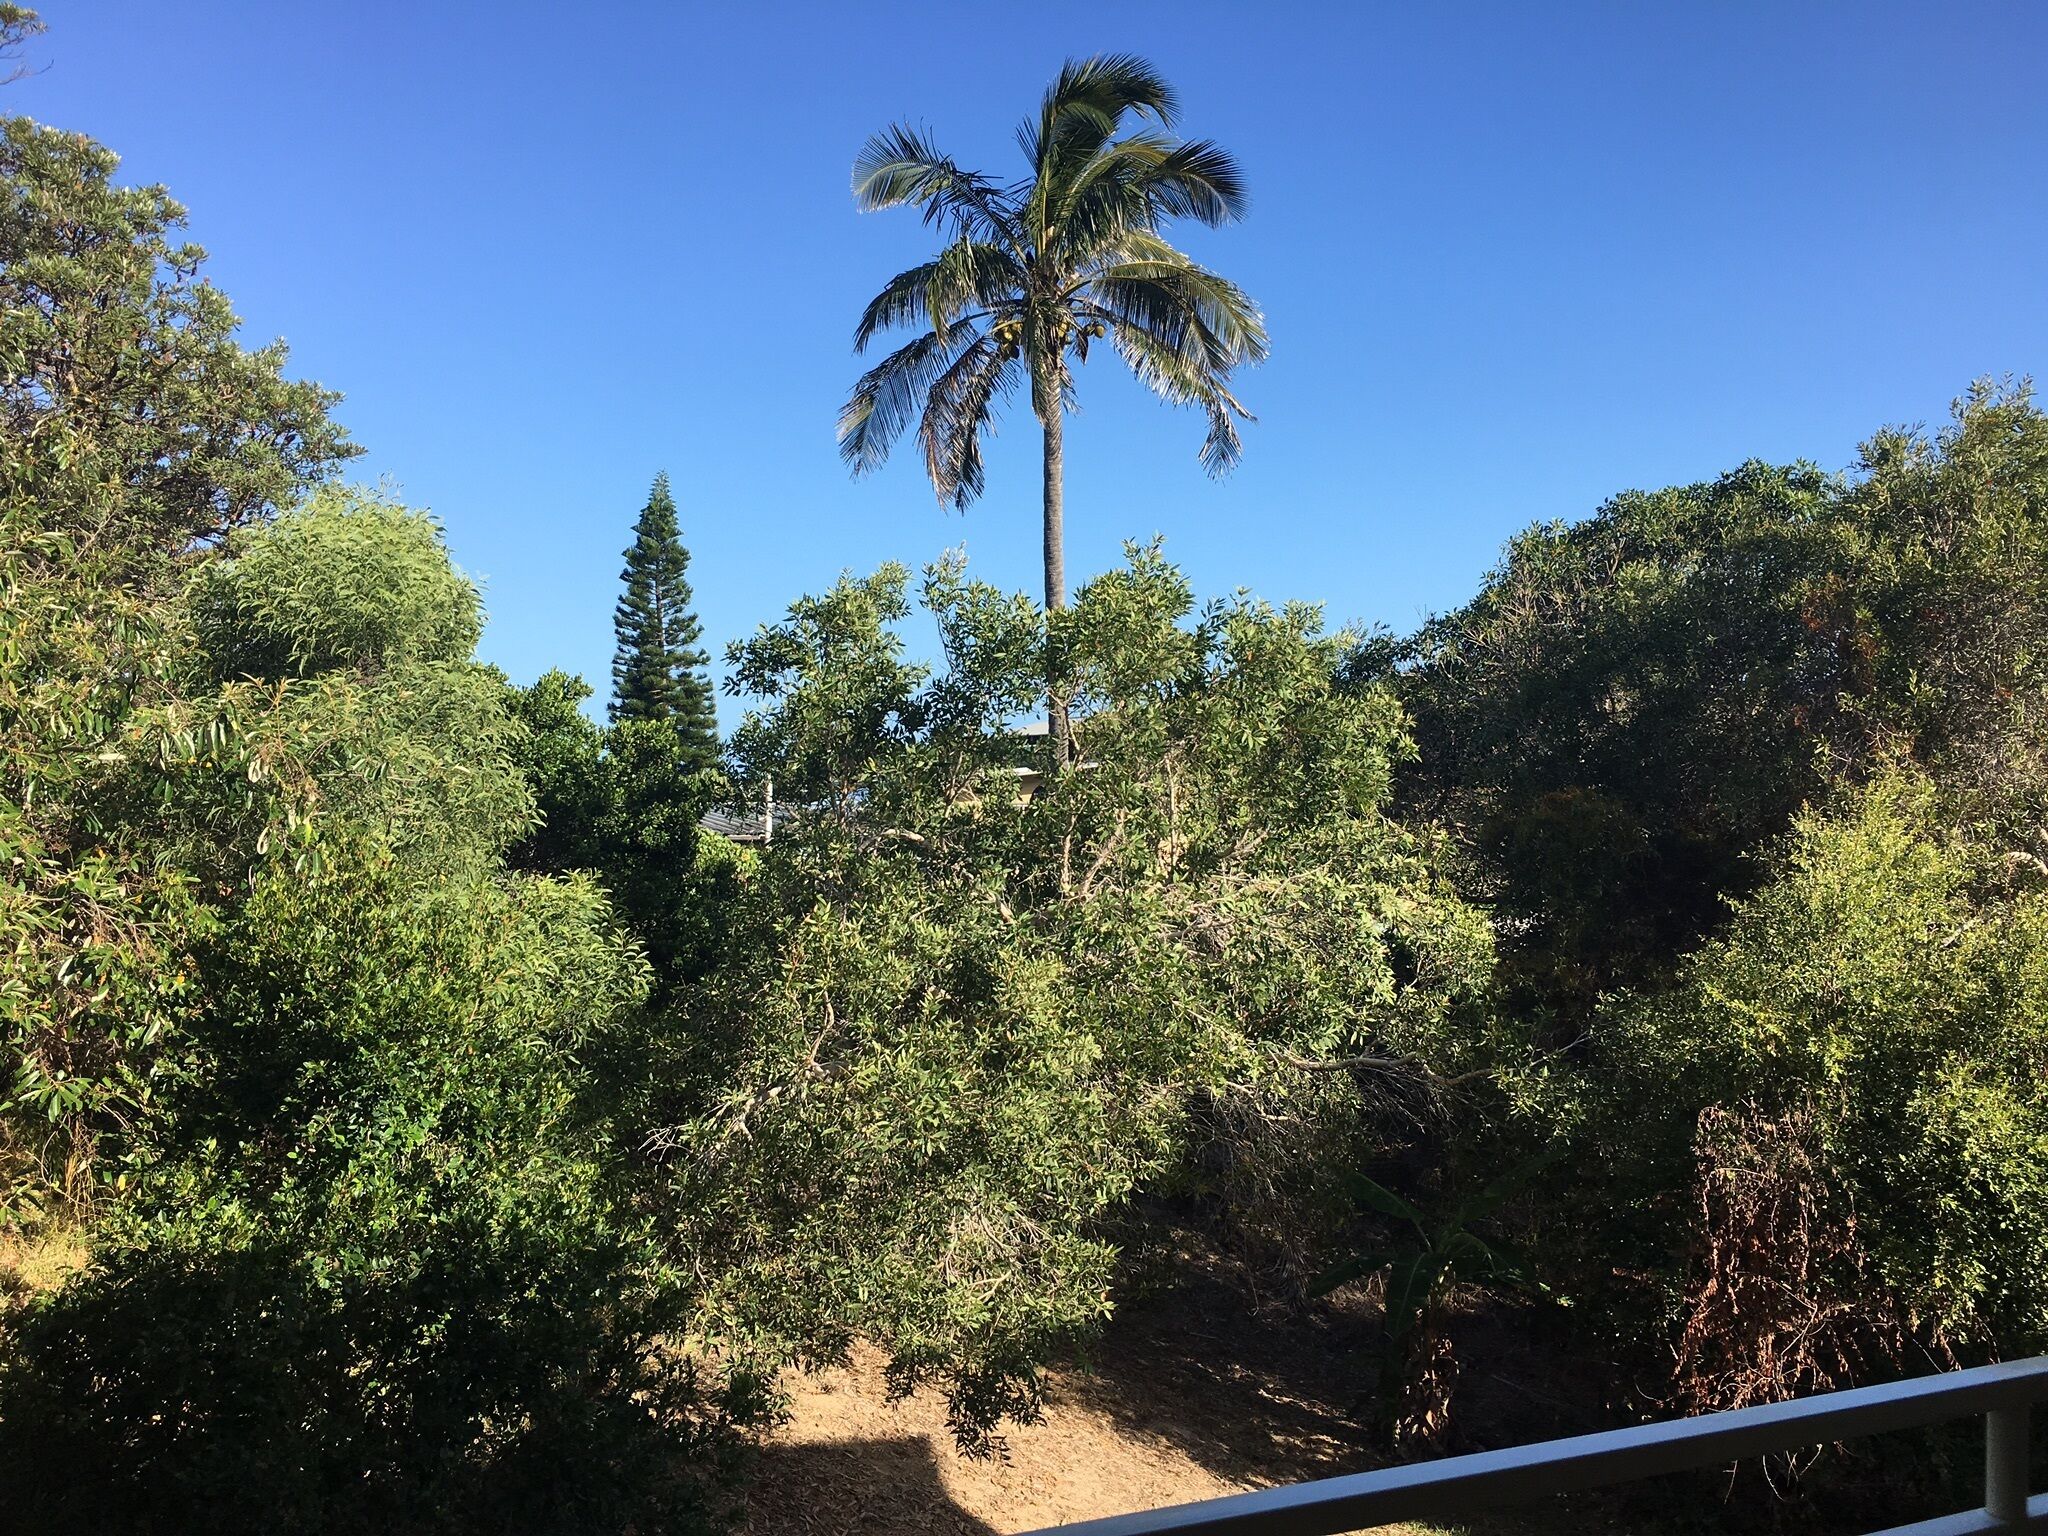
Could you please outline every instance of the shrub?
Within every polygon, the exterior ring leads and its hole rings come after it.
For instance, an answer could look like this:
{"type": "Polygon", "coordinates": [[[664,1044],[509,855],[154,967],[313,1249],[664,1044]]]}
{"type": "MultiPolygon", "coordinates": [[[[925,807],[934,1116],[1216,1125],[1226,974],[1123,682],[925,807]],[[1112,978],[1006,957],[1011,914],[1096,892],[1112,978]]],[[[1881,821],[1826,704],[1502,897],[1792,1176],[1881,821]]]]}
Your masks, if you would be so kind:
{"type": "Polygon", "coordinates": [[[341,669],[373,675],[402,664],[467,661],[481,632],[481,601],[474,584],[450,565],[438,527],[429,517],[359,489],[335,488],[318,491],[308,502],[274,521],[237,532],[224,559],[207,564],[194,587],[193,608],[201,644],[218,677],[277,679],[341,669]]]}
{"type": "Polygon", "coordinates": [[[269,877],[219,941],[205,1013],[193,1026],[182,1080],[164,1096],[161,1140],[133,1198],[98,1234],[92,1266],[18,1320],[0,1374],[0,1472],[10,1489],[5,1524],[23,1531],[67,1523],[114,1531],[597,1531],[703,1529],[719,1511],[737,1423],[761,1411],[750,1383],[706,1372],[659,1340],[678,1302],[643,1221],[623,1199],[583,1057],[640,999],[645,967],[617,940],[601,896],[584,882],[462,880],[425,885],[373,846],[331,849],[316,875],[269,877]]]}
{"type": "MultiPolygon", "coordinates": [[[[1893,769],[1830,809],[1803,814],[1769,883],[1734,907],[1730,930],[1691,959],[1670,994],[1616,1005],[1611,1059],[1639,1101],[1699,1129],[1701,1275],[1689,1293],[1693,1354],[1759,1366],[1787,1355],[1785,1308],[1716,1310],[1721,1338],[1699,1320],[1716,1302],[1720,1251],[1757,1225],[1786,1228],[1755,1255],[1789,1289],[1798,1328],[1830,1330],[1792,1353],[1798,1364],[1774,1372],[1772,1393],[1826,1386],[1849,1374],[1875,1338],[2011,1353],[2048,1339],[2048,1097],[2039,1068],[2048,1044],[2048,893],[2030,862],[2010,861],[1957,827],[1925,777],[1893,769]],[[1730,1180],[1782,1179],[1797,1169],[1798,1200],[1738,1198],[1720,1188],[1730,1180]]],[[[1695,1364],[1709,1378],[1730,1373],[1695,1364]]]]}

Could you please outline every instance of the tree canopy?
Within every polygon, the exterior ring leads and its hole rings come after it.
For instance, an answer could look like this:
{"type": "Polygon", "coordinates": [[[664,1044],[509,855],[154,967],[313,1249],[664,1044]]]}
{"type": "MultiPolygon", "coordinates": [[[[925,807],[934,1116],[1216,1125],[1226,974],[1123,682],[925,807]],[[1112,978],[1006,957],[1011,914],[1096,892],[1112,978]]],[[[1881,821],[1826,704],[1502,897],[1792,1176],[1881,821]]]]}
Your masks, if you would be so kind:
{"type": "Polygon", "coordinates": [[[707,673],[708,657],[701,647],[701,625],[692,608],[692,592],[687,577],[689,556],[681,541],[675,505],[665,473],[658,476],[636,524],[621,578],[624,588],[613,616],[617,645],[613,667],[612,721],[666,721],[681,735],[688,760],[697,768],[714,767],[719,750],[714,698],[707,673]]]}
{"type": "MultiPolygon", "coordinates": [[[[1042,433],[1044,601],[1048,610],[1065,607],[1063,424],[1092,341],[1106,340],[1145,387],[1169,403],[1201,409],[1209,422],[1200,460],[1212,475],[1228,470],[1241,452],[1238,422],[1250,418],[1230,389],[1235,368],[1263,360],[1268,342],[1259,309],[1239,288],[1167,243],[1162,230],[1176,217],[1216,226],[1242,217],[1249,199],[1232,156],[1211,141],[1175,138],[1176,91],[1150,64],[1130,54],[1070,60],[1017,134],[1029,174],[1011,185],[962,169],[918,129],[898,124],[867,141],[854,165],[853,194],[863,211],[915,206],[949,241],[935,258],[899,273],[869,302],[854,332],[857,353],[891,329],[920,332],[860,377],[839,417],[841,453],[856,474],[875,469],[914,418],[934,493],[963,511],[984,489],[983,441],[1000,403],[1023,382],[1042,433]]],[[[1055,769],[1068,761],[1066,701],[1053,689],[1047,696],[1055,769]]]]}
{"type": "MultiPolygon", "coordinates": [[[[521,687],[476,659],[483,604],[431,514],[339,479],[353,452],[329,390],[288,376],[282,347],[248,347],[163,190],[116,186],[114,156],[77,134],[0,122],[0,1279],[0,1531],[714,1532],[731,1527],[750,1440],[776,1421],[784,1373],[880,1347],[895,1386],[942,1389],[961,1448],[986,1453],[1133,1292],[1141,1266],[1198,1233],[1270,1310],[1361,1287],[1353,1313],[1377,1330],[1379,1427],[1395,1446],[1453,1438],[1471,1340],[1517,1328],[1600,1377],[1602,1421],[1745,1403],[2048,1346],[2048,421],[2022,381],[1974,385],[1938,430],[1882,429],[1847,471],[1756,462],[1518,534],[1472,600],[1406,636],[1330,628],[1314,605],[1199,596],[1155,542],[1068,594],[1052,539],[1044,602],[970,578],[963,556],[845,576],[729,647],[725,680],[749,711],[721,754],[671,491],[657,479],[627,558],[613,720],[586,715],[589,685],[559,670],[521,687]],[[53,1284],[13,1282],[14,1242],[73,1233],[83,1259],[53,1284]],[[742,848],[701,825],[709,806],[757,802],[775,785],[774,838],[742,848]]],[[[849,457],[869,465],[920,410],[933,483],[960,505],[980,489],[979,435],[1004,387],[1032,383],[1057,512],[1058,428],[1090,339],[1108,340],[1164,396],[1205,409],[1213,468],[1237,452],[1231,370],[1265,348],[1243,294],[1162,244],[1166,220],[1235,218],[1243,187],[1220,150],[1171,137],[1177,104],[1156,71],[1120,55],[1068,65],[1023,135],[1030,176],[996,185],[895,129],[862,156],[863,203],[920,206],[948,243],[871,305],[860,341],[893,324],[923,332],[864,379],[845,420],[849,457]]],[[[36,22],[0,4],[0,57],[36,22]]]]}
{"type": "MultiPolygon", "coordinates": [[[[1464,886],[1496,913],[1502,1007],[1585,1066],[1563,1078],[1562,1112],[1579,1125],[1578,1182],[1560,1195],[1559,1255],[1581,1249],[1588,1285],[1644,1332],[1675,1311],[1679,1390],[1697,1407],[1755,1401],[2041,1339],[2039,1304],[2015,1270],[2041,1239],[2032,1187],[2042,1105],[2034,911],[2043,877],[2043,570],[2048,568],[2048,423],[2024,385],[1975,385],[1940,432],[1888,428],[1872,437],[1853,473],[1749,464],[1710,484],[1618,497],[1585,522],[1523,533],[1473,603],[1426,626],[1390,673],[1415,714],[1421,754],[1401,788],[1406,802],[1459,828],[1464,886]],[[1669,1287],[1611,1295],[1617,1257],[1669,1287]]],[[[1360,676],[1388,674],[1384,652],[1360,676]]]]}
{"type": "Polygon", "coordinates": [[[0,1173],[6,1225],[73,1221],[91,1236],[89,1261],[58,1290],[9,1304],[0,1334],[0,1529],[323,1531],[345,1507],[401,1531],[693,1525],[720,1507],[733,1423],[759,1416],[748,1382],[677,1360],[656,1342],[678,1307],[671,1276],[611,1157],[595,1062],[643,1005],[648,966],[589,881],[512,875],[501,858],[535,814],[501,680],[471,659],[481,609],[428,517],[329,481],[351,448],[326,416],[333,395],[283,378],[283,349],[243,350],[226,299],[196,278],[200,253],[167,240],[181,215],[162,193],[114,188],[112,156],[83,139],[13,120],[0,127],[0,347],[4,347],[0,674],[0,1048],[0,1173]]]}
{"type": "Polygon", "coordinates": [[[1468,1023],[1491,957],[1486,924],[1434,874],[1430,842],[1386,819],[1393,763],[1408,751],[1400,709],[1385,690],[1346,693],[1332,679],[1348,637],[1324,632],[1314,609],[1241,601],[1197,610],[1185,580],[1153,550],[1133,549],[1130,567],[1091,582],[1053,625],[1088,767],[1027,793],[1010,721],[1045,676],[1046,615],[943,562],[926,571],[918,595],[943,640],[943,671],[907,661],[898,626],[911,615],[907,572],[892,566],[800,604],[731,654],[735,683],[762,700],[732,744],[743,782],[773,776],[802,809],[743,878],[722,966],[689,1003],[679,1065],[650,1071],[656,1145],[697,1250],[723,1259],[706,1302],[725,1325],[799,1353],[863,1335],[886,1345],[903,1382],[936,1375],[950,1386],[957,1428],[975,1445],[1001,1414],[1032,1408],[1038,1362],[1098,1324],[1111,1305],[1115,1252],[1102,1220],[1188,1153],[1191,1117],[1211,1095],[1236,1101],[1303,1088],[1302,1061],[1370,1055],[1380,1080],[1426,1097],[1438,1077],[1513,1060],[1468,1023]]]}

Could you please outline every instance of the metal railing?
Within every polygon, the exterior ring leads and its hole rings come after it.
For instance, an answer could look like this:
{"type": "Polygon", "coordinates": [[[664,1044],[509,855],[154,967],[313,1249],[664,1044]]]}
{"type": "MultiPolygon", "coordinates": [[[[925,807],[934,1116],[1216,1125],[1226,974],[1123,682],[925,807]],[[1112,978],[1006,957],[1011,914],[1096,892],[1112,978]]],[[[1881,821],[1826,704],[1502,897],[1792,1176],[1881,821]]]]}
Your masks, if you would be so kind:
{"type": "Polygon", "coordinates": [[[1888,1530],[1878,1536],[1942,1536],[2048,1530],[2048,1495],[2030,1496],[2029,1409],[2048,1396],[2048,1356],[1870,1387],[1270,1489],[1058,1527],[1058,1536],[1337,1536],[1399,1521],[1459,1518],[1519,1503],[1828,1443],[1982,1415],[1986,1429],[1984,1508],[1888,1530]]]}

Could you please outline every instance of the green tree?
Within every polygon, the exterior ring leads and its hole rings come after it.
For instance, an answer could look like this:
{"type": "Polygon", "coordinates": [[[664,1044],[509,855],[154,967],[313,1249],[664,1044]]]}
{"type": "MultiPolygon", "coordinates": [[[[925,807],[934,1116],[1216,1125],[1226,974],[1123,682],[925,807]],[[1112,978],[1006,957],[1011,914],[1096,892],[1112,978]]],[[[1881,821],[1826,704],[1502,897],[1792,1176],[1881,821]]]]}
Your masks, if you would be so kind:
{"type": "Polygon", "coordinates": [[[600,827],[613,805],[602,763],[607,732],[588,717],[582,706],[594,690],[581,678],[553,668],[525,688],[506,683],[506,708],[525,729],[515,757],[536,802],[536,820],[507,854],[514,868],[554,874],[601,869],[600,827]]]}
{"type": "Polygon", "coordinates": [[[53,1183],[83,1195],[98,1137],[131,1122],[151,1083],[146,1062],[170,1034],[194,979],[189,947],[240,873],[220,851],[254,844],[280,784],[245,726],[266,712],[265,691],[196,676],[181,608],[192,571],[217,557],[221,541],[301,497],[355,451],[327,413],[336,396],[285,376],[283,346],[244,349],[228,299],[199,277],[205,253],[177,238],[185,213],[162,189],[116,186],[116,156],[88,139],[13,117],[0,124],[0,666],[0,1001],[0,1170],[6,1194],[29,1197],[53,1183]],[[241,785],[213,798],[209,827],[181,823],[164,808],[190,782],[241,785]]]}
{"type": "Polygon", "coordinates": [[[1603,1012],[1598,1065],[1636,1112],[1625,1156],[1659,1158],[1665,1186],[1691,1189],[1679,1356],[1681,1390],[1700,1407],[1740,1406],[1896,1370],[1922,1352],[2014,1355],[2035,1352],[2048,1336],[2048,1095],[2038,1066],[2048,1045],[2048,876],[1956,822],[1951,799],[1918,771],[1894,767],[1800,815],[1757,892],[1734,904],[1728,929],[1686,961],[1672,989],[1612,1000],[1603,1012]]]}
{"type": "Polygon", "coordinates": [[[507,854],[513,867],[543,873],[589,872],[597,876],[655,966],[658,1006],[676,986],[697,976],[716,952],[729,873],[729,848],[699,828],[699,818],[727,792],[723,774],[700,766],[686,740],[665,721],[623,720],[604,730],[592,724],[579,707],[592,691],[581,679],[551,670],[528,688],[507,691],[507,707],[527,734],[511,748],[535,799],[538,818],[507,854]]]}
{"type": "MultiPolygon", "coordinates": [[[[855,331],[857,352],[886,330],[916,326],[922,332],[860,377],[840,417],[841,452],[857,474],[880,465],[893,442],[916,418],[930,480],[941,503],[964,509],[984,488],[982,442],[999,400],[1024,383],[1041,429],[1044,599],[1048,611],[1067,606],[1063,534],[1063,421],[1092,341],[1106,339],[1144,385],[1169,402],[1202,410],[1210,423],[1200,460],[1213,475],[1232,467],[1242,447],[1236,422],[1249,417],[1230,390],[1233,371],[1266,356],[1264,319],[1243,291],[1168,244],[1161,228],[1176,217],[1214,226],[1242,217],[1248,198],[1235,160],[1213,142],[1175,138],[1176,93],[1147,63],[1128,54],[1069,61],[1019,134],[1029,175],[1011,186],[962,169],[917,129],[898,124],[868,141],[854,167],[854,195],[863,211],[915,205],[949,240],[937,257],[896,275],[868,305],[855,331]]],[[[1055,688],[1048,700],[1055,763],[1068,759],[1068,705],[1055,688]]]]}
{"type": "Polygon", "coordinates": [[[1487,926],[1439,878],[1433,840],[1392,824],[1384,812],[1394,762],[1407,751],[1400,710],[1386,689],[1346,693],[1331,678],[1349,637],[1324,632],[1315,609],[1241,600],[1198,609],[1183,578],[1154,551],[1135,549],[1131,565],[1084,586],[1070,612],[1076,698],[1088,709],[1090,768],[1025,793],[1006,721],[1042,687],[1043,611],[942,563],[927,572],[921,595],[945,650],[938,673],[906,660],[901,628],[913,609],[903,569],[843,581],[732,651],[733,677],[762,703],[734,736],[733,759],[750,785],[772,774],[800,810],[737,881],[723,962],[681,1001],[681,1019],[652,1036],[638,1072],[679,1246],[707,1278],[705,1327],[807,1359],[867,1336],[890,1350],[899,1381],[941,1380],[970,1447],[1004,1414],[1031,1411],[1040,1361],[1098,1323],[1114,1302],[1110,1217],[1175,1171],[1206,1104],[1261,1102],[1276,1120],[1338,1093],[1354,1108],[1387,1091],[1427,1097],[1446,1076],[1492,1073],[1505,1058],[1474,1006],[1492,954],[1487,926]]]}
{"type": "Polygon", "coordinates": [[[2025,385],[1976,384],[1940,430],[1887,429],[1872,436],[1851,473],[1750,464],[1707,484],[1619,496],[1586,521],[1520,534],[1476,599],[1424,628],[1404,668],[1369,657],[1361,675],[1391,677],[1413,712],[1421,753],[1402,786],[1409,808],[1462,829],[1463,887],[1501,915],[1502,1006],[1556,1046],[1553,1107],[1575,1138],[1574,1179],[1554,1189],[1548,1259],[1577,1299],[1665,1360],[1678,1317],[1679,1391],[1702,1408],[1773,1397],[1895,1370],[1917,1350],[2029,1350],[2041,1335],[2040,1297],[2008,1267],[2038,1253],[2029,1159],[2042,1109],[2014,1062],[2036,1047],[2037,883],[2048,861],[2048,424],[2025,385]]]}
{"type": "Polygon", "coordinates": [[[54,1293],[9,1304],[0,1339],[0,1530],[327,1531],[360,1518],[408,1531],[698,1529],[718,1508],[731,1416],[755,1411],[750,1381],[709,1376],[660,1341],[686,1303],[622,1164],[601,1067],[643,1018],[648,966],[592,882],[509,875],[501,857],[534,816],[501,679],[472,660],[481,607],[429,519],[376,496],[324,484],[350,449],[318,388],[284,379],[282,350],[244,351],[224,297],[197,279],[198,251],[170,242],[182,214],[160,190],[115,188],[112,156],[89,141],[14,120],[0,128],[0,910],[0,1222],[33,1220],[58,1184],[91,1241],[91,1263],[54,1293]]]}
{"type": "MultiPolygon", "coordinates": [[[[189,598],[166,612],[195,707],[216,720],[234,698],[236,757],[119,764],[134,785],[99,802],[154,807],[150,844],[196,899],[172,961],[191,978],[161,1002],[153,1035],[128,1042],[121,1199],[95,1224],[89,1268],[12,1319],[0,1368],[0,1461],[12,1493],[0,1529],[331,1531],[341,1501],[400,1531],[475,1532],[532,1520],[565,1531],[698,1528],[716,1506],[732,1414],[753,1412],[751,1382],[710,1380],[658,1343],[666,1322],[686,1307],[619,1161],[602,1066],[641,1018],[649,970],[591,881],[507,876],[498,856],[533,818],[502,680],[470,659],[480,605],[428,519],[362,493],[323,491],[270,524],[247,526],[193,572],[189,598]]],[[[23,1055],[23,1090],[62,1091],[48,1056],[23,1055]]]]}
{"type": "Polygon", "coordinates": [[[591,1063],[640,1002],[646,968],[616,933],[602,893],[586,881],[431,875],[361,834],[328,824],[314,873],[274,863],[204,955],[207,981],[121,1203],[98,1227],[90,1267],[10,1321],[0,1364],[0,1466],[10,1491],[0,1530],[30,1532],[76,1524],[113,1532],[332,1532],[362,1520],[399,1532],[705,1530],[735,1448],[724,1427],[753,1400],[746,1382],[726,1388],[661,1343],[681,1304],[646,1220],[632,1213],[591,1063]]]}
{"type": "Polygon", "coordinates": [[[1580,1034],[1601,991],[1657,986],[1769,869],[1761,859],[1805,804],[1901,753],[1959,796],[1958,815],[1983,822],[2031,858],[2048,852],[2037,831],[2048,808],[2048,664],[2048,422],[2025,386],[1975,386],[1942,431],[1883,430],[1866,443],[1854,474],[1749,463],[1708,484],[1620,495],[1579,524],[1535,527],[1516,537],[1474,601],[1424,627],[1396,683],[1414,714],[1421,758],[1405,789],[1412,805],[1469,830],[1475,888],[1508,915],[1510,979],[1520,1005],[1552,1012],[1562,1039],[1580,1034]]]}
{"type": "MultiPolygon", "coordinates": [[[[269,754],[273,776],[291,777],[310,817],[370,828],[422,868],[490,869],[533,819],[534,803],[511,759],[521,733],[506,709],[498,676],[471,659],[483,615],[479,591],[450,563],[440,529],[429,517],[358,489],[329,487],[270,523],[241,530],[196,574],[184,610],[197,639],[198,675],[230,691],[247,688],[264,699],[242,729],[253,749],[269,754]]],[[[253,865],[261,851],[253,845],[241,853],[253,865]]]]}
{"type": "Polygon", "coordinates": [[[1476,599],[1424,627],[1398,685],[1414,713],[1421,756],[1407,792],[1424,811],[1469,828],[1477,888],[1513,920],[1505,949],[1518,1005],[1556,1010],[1560,1039],[1575,1034],[1602,989],[1651,981],[1720,919],[1720,897],[1753,879],[1746,857],[1779,832],[1826,771],[1815,750],[1839,711],[1854,654],[1805,622],[1809,587],[1841,564],[1828,478],[1813,467],[1747,465],[1708,484],[1618,496],[1580,524],[1537,527],[1517,535],[1476,599]]]}
{"type": "Polygon", "coordinates": [[[613,667],[612,721],[670,721],[683,739],[690,760],[699,768],[714,767],[719,753],[714,698],[706,671],[708,657],[700,646],[701,626],[691,607],[692,593],[687,577],[689,556],[680,539],[676,509],[665,472],[656,477],[649,499],[638,518],[621,577],[625,589],[615,609],[616,652],[613,667]]]}
{"type": "Polygon", "coordinates": [[[204,546],[289,501],[355,451],[326,413],[338,397],[316,386],[283,378],[283,344],[246,351],[235,338],[239,322],[222,291],[198,277],[206,253],[174,238],[186,215],[162,188],[114,186],[115,155],[86,138],[10,117],[0,127],[0,300],[0,423],[11,449],[0,461],[0,498],[21,522],[71,537],[65,559],[113,581],[168,573],[204,546]]]}

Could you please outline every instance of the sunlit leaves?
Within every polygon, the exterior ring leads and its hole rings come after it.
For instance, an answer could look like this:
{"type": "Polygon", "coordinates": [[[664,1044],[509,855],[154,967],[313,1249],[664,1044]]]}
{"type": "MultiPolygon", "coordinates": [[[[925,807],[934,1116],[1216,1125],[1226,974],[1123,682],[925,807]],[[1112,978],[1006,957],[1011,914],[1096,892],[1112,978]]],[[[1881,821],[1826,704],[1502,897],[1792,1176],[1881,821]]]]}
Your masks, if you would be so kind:
{"type": "Polygon", "coordinates": [[[796,810],[740,886],[725,959],[687,1006],[687,1071],[657,1071],[658,1132],[678,1233],[716,1278],[704,1304],[722,1327],[800,1355],[864,1334],[891,1350],[900,1378],[944,1380],[967,1442],[1033,1402],[1035,1364],[1106,1311],[1115,1257],[1101,1223],[1178,1157],[1192,1104],[1284,1076],[1288,1055],[1371,1049],[1413,1074],[1485,1068],[1501,1058],[1461,1012],[1484,984],[1491,936],[1433,869],[1430,845],[1385,818],[1393,761],[1407,752],[1399,709],[1386,692],[1339,689],[1333,678],[1348,641],[1306,604],[1275,609],[1246,598],[1197,610],[1186,580],[1153,550],[1133,549],[1129,566],[1092,582],[1051,625],[1033,603],[970,580],[956,559],[927,571],[920,596],[942,639],[942,670],[908,662],[900,627],[912,615],[908,574],[895,566],[804,600],[731,654],[733,685],[761,705],[733,738],[734,767],[796,810]],[[1032,742],[1012,729],[1050,674],[1074,697],[1082,767],[1033,793],[1032,742]]]}

